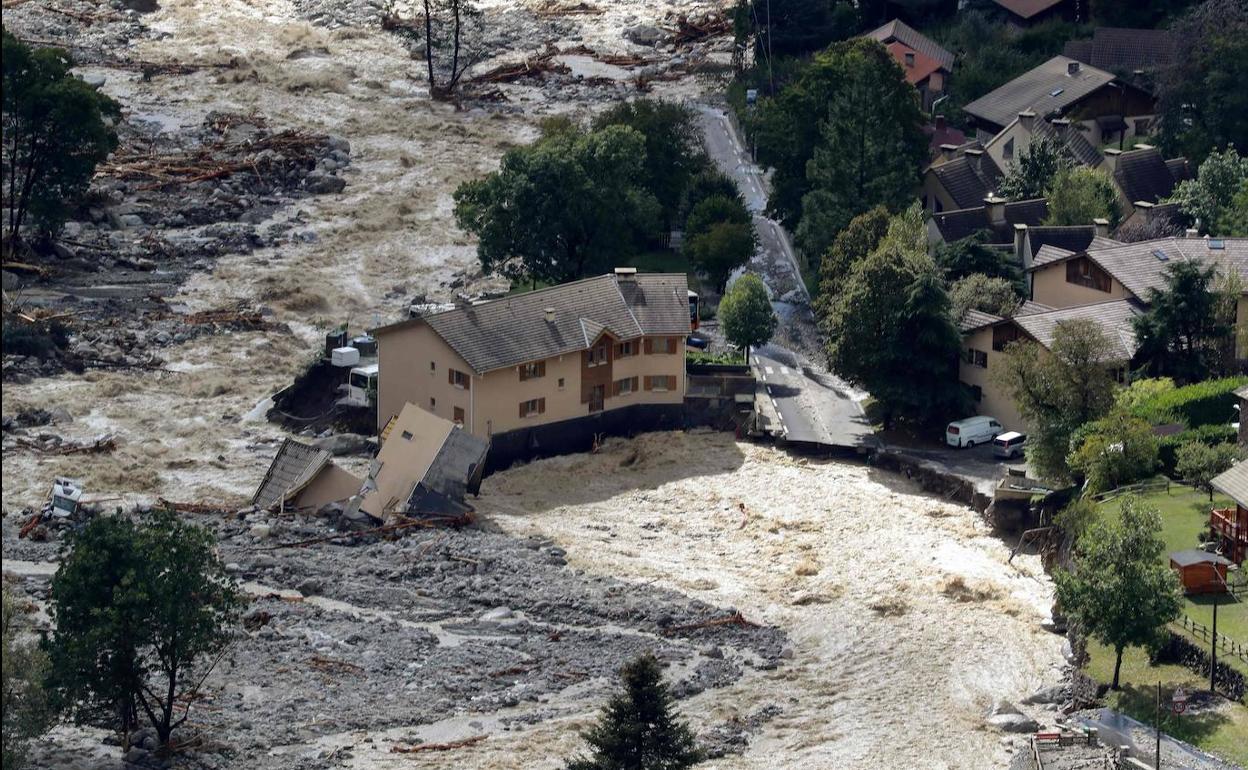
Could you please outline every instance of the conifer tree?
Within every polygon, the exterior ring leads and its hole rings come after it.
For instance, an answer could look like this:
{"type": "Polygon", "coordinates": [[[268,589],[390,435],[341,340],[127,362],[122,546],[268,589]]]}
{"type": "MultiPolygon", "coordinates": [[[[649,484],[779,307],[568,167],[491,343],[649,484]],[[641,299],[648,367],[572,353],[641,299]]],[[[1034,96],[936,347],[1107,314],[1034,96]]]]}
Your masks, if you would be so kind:
{"type": "Polygon", "coordinates": [[[567,770],[679,770],[690,767],[702,759],[702,752],[696,747],[692,731],[674,715],[673,698],[662,678],[657,660],[648,652],[626,665],[621,673],[625,690],[612,697],[605,707],[600,722],[583,735],[592,749],[590,757],[576,759],[568,763],[567,770]]]}

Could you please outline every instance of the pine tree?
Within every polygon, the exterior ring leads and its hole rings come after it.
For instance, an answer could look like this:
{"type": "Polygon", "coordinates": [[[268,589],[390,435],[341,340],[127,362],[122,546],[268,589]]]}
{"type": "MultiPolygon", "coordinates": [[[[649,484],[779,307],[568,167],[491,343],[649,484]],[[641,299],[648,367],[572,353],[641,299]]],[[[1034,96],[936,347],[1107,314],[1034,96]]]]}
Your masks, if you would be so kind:
{"type": "Polygon", "coordinates": [[[626,665],[621,673],[624,691],[613,696],[605,707],[600,722],[583,735],[593,750],[589,758],[576,759],[568,763],[567,770],[678,770],[692,766],[703,758],[688,727],[676,719],[672,708],[674,700],[662,678],[657,660],[648,652],[626,665]]]}

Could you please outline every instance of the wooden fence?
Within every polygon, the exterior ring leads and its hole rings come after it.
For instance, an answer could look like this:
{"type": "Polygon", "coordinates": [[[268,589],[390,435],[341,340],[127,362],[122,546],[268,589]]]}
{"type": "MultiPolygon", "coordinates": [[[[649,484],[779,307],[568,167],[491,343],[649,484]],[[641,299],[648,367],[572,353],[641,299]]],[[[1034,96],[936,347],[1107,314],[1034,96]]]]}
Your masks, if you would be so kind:
{"type": "MultiPolygon", "coordinates": [[[[1219,631],[1217,639],[1217,645],[1219,650],[1237,658],[1243,663],[1248,664],[1248,647],[1235,640],[1231,639],[1219,631]]],[[[1187,634],[1209,645],[1212,632],[1210,628],[1193,620],[1186,615],[1182,615],[1176,622],[1187,634]]]]}

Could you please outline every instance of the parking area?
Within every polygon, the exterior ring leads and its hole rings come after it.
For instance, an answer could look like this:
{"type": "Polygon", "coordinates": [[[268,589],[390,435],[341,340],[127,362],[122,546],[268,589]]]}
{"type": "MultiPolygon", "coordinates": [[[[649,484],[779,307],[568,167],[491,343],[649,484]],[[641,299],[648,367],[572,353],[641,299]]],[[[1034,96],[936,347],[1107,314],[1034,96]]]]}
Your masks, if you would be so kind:
{"type": "Polygon", "coordinates": [[[890,443],[887,448],[894,453],[912,458],[934,471],[958,476],[970,480],[979,492],[991,496],[996,487],[1004,476],[1008,467],[1026,471],[1026,460],[1022,457],[1007,461],[995,456],[990,444],[961,449],[938,444],[907,446],[890,443]]]}

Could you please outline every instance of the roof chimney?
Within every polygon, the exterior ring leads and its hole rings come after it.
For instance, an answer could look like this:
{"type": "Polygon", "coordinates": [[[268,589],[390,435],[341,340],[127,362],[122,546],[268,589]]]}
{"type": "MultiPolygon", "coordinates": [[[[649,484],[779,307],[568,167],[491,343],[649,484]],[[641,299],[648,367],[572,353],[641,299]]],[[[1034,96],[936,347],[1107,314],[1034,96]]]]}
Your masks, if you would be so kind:
{"type": "Polygon", "coordinates": [[[947,143],[940,145],[940,159],[942,162],[952,160],[955,156],[958,148],[957,145],[947,143]]]}
{"type": "Polygon", "coordinates": [[[1153,145],[1145,143],[1136,143],[1133,145],[1133,149],[1138,150],[1150,150],[1155,149],[1153,145]]]}
{"type": "Polygon", "coordinates": [[[1026,130],[1031,131],[1036,115],[1035,111],[1028,110],[1017,113],[1020,125],[1026,130]]]}
{"type": "Polygon", "coordinates": [[[1104,166],[1109,173],[1113,174],[1116,170],[1119,158],[1122,153],[1120,150],[1112,148],[1103,149],[1104,159],[1104,166]]]}
{"type": "Polygon", "coordinates": [[[911,51],[904,52],[904,58],[905,66],[912,69],[915,65],[915,53],[911,51]]]}
{"type": "Polygon", "coordinates": [[[1073,76],[1077,75],[1080,71],[1081,66],[1078,61],[1070,61],[1067,65],[1067,76],[1073,76]]]}
{"type": "Polygon", "coordinates": [[[1025,267],[1029,266],[1029,260],[1025,254],[1025,247],[1027,242],[1028,228],[1027,224],[1017,223],[1014,226],[1014,251],[1017,262],[1025,267]]]}
{"type": "Polygon", "coordinates": [[[965,149],[965,155],[974,169],[978,171],[982,168],[982,157],[984,153],[982,149],[965,149]]]}
{"type": "Polygon", "coordinates": [[[1109,220],[1105,218],[1096,218],[1092,220],[1095,230],[1095,235],[1099,237],[1109,237],[1109,220]]]}
{"type": "Polygon", "coordinates": [[[1005,215],[1004,208],[1007,200],[994,194],[989,194],[984,200],[985,208],[988,219],[991,224],[999,224],[1005,221],[1005,215]]]}
{"type": "Polygon", "coordinates": [[[1199,237],[1199,233],[1198,229],[1194,228],[1186,228],[1184,235],[1185,238],[1194,239],[1199,237]]]}
{"type": "Polygon", "coordinates": [[[635,279],[637,272],[637,267],[616,267],[613,271],[618,280],[631,280],[635,279]]]}
{"type": "Polygon", "coordinates": [[[939,114],[934,117],[934,126],[937,131],[944,131],[947,125],[946,122],[946,116],[942,114],[939,114]]]}
{"type": "Polygon", "coordinates": [[[553,307],[546,307],[544,310],[545,319],[547,323],[553,323],[555,319],[556,313],[556,309],[553,307]]]}
{"type": "Polygon", "coordinates": [[[1143,213],[1146,222],[1151,222],[1153,218],[1153,209],[1155,204],[1147,201],[1137,201],[1132,204],[1135,208],[1143,213]]]}

